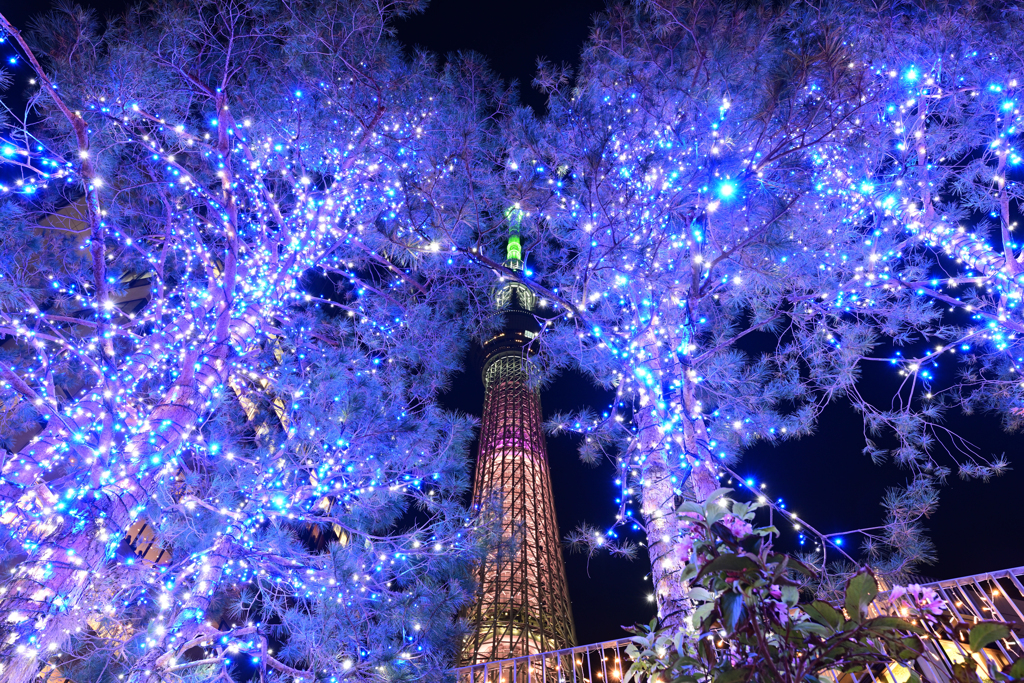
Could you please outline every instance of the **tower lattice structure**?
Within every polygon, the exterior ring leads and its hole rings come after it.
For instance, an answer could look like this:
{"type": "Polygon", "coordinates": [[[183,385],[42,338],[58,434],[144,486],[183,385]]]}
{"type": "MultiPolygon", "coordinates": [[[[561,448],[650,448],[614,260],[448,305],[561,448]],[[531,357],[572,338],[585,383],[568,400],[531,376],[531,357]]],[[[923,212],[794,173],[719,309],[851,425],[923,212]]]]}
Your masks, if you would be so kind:
{"type": "MultiPolygon", "coordinates": [[[[486,390],[473,494],[475,507],[501,500],[501,529],[505,543],[487,557],[478,569],[479,588],[470,616],[474,628],[463,649],[463,663],[474,664],[572,647],[576,642],[542,424],[540,395],[530,384],[531,356],[537,352],[539,325],[535,313],[536,295],[520,282],[506,281],[494,290],[494,303],[505,316],[504,329],[484,345],[482,374],[486,390]]],[[[517,271],[523,270],[518,223],[522,213],[514,209],[508,213],[511,227],[505,266],[517,271]]]]}

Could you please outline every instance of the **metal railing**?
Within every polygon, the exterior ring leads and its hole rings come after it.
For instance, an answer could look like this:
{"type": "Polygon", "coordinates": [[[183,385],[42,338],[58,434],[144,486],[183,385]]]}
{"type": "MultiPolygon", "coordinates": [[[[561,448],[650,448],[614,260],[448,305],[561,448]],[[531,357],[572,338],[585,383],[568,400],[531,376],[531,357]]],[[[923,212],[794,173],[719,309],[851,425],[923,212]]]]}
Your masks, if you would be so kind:
{"type": "MultiPolygon", "coordinates": [[[[952,628],[952,636],[947,639],[924,638],[926,651],[916,662],[917,672],[926,683],[953,683],[953,665],[973,656],[979,665],[983,664],[981,655],[972,655],[967,644],[967,632],[978,620],[998,620],[1011,624],[1011,636],[986,648],[985,655],[1003,666],[1024,656],[1024,566],[1012,569],[929,583],[927,587],[936,590],[947,603],[947,611],[940,619],[952,628]]],[[[453,670],[458,683],[618,683],[629,669],[633,661],[626,653],[630,638],[615,640],[458,668],[453,670]]],[[[853,676],[829,676],[836,683],[904,683],[909,677],[909,672],[899,665],[891,664],[877,670],[862,672],[853,676]]]]}
{"type": "Polygon", "coordinates": [[[537,683],[553,681],[560,683],[616,683],[627,672],[632,661],[624,652],[632,640],[626,638],[617,640],[568,648],[560,650],[463,667],[454,670],[458,683],[537,683]]]}
{"type": "MultiPolygon", "coordinates": [[[[916,661],[925,680],[946,683],[953,681],[953,665],[973,657],[979,666],[979,671],[986,671],[982,654],[972,654],[967,644],[969,629],[980,620],[1001,620],[1011,625],[1010,636],[986,648],[983,654],[1002,667],[1024,656],[1024,566],[1005,570],[934,582],[926,585],[938,592],[946,602],[947,612],[941,617],[953,630],[951,638],[923,640],[927,651],[916,661]]],[[[907,678],[898,671],[887,671],[882,675],[869,679],[896,683],[907,678]]]]}

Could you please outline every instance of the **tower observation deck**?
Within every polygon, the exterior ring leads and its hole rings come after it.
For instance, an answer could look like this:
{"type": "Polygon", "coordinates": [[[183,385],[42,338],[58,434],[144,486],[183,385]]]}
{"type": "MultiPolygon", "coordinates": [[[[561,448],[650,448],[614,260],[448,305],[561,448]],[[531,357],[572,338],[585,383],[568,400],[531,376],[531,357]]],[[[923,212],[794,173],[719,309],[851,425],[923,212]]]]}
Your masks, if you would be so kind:
{"type": "MultiPolygon", "coordinates": [[[[484,345],[482,374],[486,390],[473,494],[474,506],[482,505],[496,493],[502,502],[501,528],[503,537],[513,543],[490,554],[478,569],[479,588],[470,616],[473,630],[464,645],[462,660],[467,665],[562,649],[576,644],[545,444],[539,394],[530,386],[531,356],[537,353],[537,337],[540,327],[535,316],[536,295],[520,282],[505,281],[494,289],[494,305],[505,314],[504,329],[484,345]]],[[[519,272],[523,267],[520,242],[521,211],[511,208],[506,214],[511,226],[505,266],[519,272]]]]}

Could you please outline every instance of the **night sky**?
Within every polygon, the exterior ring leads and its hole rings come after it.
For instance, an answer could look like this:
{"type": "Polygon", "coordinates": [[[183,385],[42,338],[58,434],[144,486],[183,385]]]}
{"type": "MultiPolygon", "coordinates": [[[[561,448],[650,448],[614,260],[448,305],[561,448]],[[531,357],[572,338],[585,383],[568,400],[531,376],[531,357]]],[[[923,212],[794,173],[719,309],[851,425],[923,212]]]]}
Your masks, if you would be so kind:
{"type": "MultiPolygon", "coordinates": [[[[441,55],[469,49],[483,54],[497,73],[518,83],[523,102],[543,113],[544,97],[529,86],[537,57],[576,64],[593,15],[604,7],[604,0],[434,0],[426,12],[399,22],[396,35],[405,45],[421,47],[441,55]]],[[[881,519],[880,499],[885,488],[906,482],[910,474],[893,465],[875,466],[861,451],[864,444],[860,418],[848,405],[838,404],[824,411],[815,436],[775,446],[760,445],[750,449],[736,469],[745,476],[767,484],[767,495],[784,498],[789,509],[826,534],[878,523],[881,519]]],[[[941,494],[938,512],[926,523],[938,548],[938,563],[921,569],[924,578],[946,578],[1024,565],[1024,518],[1017,497],[1024,495],[1024,464],[1017,462],[1022,436],[1003,433],[996,416],[952,419],[949,426],[975,443],[983,455],[1006,453],[1014,470],[988,483],[951,478],[941,494]]],[[[579,641],[586,644],[623,636],[620,625],[649,620],[653,614],[647,560],[594,559],[588,564],[583,556],[567,554],[569,584],[579,641]]],[[[611,464],[590,467],[577,460],[573,438],[564,436],[548,440],[557,514],[563,535],[584,521],[607,528],[615,517],[617,489],[611,464]]],[[[545,415],[591,406],[600,411],[609,406],[611,395],[594,388],[580,375],[568,374],[557,379],[542,394],[545,415]]],[[[477,367],[461,372],[444,401],[448,406],[479,416],[482,410],[483,388],[477,367]]],[[[50,3],[39,0],[28,3],[4,3],[3,13],[22,28],[31,14],[45,10],[50,3]]],[[[886,364],[865,371],[864,385],[882,392],[893,378],[886,364]]],[[[121,0],[95,0],[81,3],[109,14],[126,5],[121,0]]],[[[794,534],[784,528],[783,547],[793,547],[794,534]]]]}

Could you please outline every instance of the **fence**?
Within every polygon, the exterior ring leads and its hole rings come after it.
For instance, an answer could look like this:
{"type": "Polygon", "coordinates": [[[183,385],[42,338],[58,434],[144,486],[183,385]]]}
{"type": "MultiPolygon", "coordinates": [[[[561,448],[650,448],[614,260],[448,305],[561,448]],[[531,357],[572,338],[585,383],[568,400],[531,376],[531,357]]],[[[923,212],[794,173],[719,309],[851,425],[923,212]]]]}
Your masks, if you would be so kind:
{"type": "MultiPolygon", "coordinates": [[[[1002,666],[1024,656],[1024,567],[982,574],[926,584],[946,600],[948,612],[940,618],[953,629],[950,639],[924,639],[926,651],[917,661],[918,674],[928,683],[953,683],[953,665],[973,656],[979,664],[983,664],[981,655],[972,655],[966,643],[968,630],[979,620],[998,620],[1012,624],[1011,636],[986,648],[985,654],[1002,666]]],[[[630,668],[632,661],[626,653],[630,639],[616,640],[463,667],[454,670],[458,683],[617,683],[630,668]]],[[[899,665],[893,664],[872,671],[829,677],[836,683],[906,683],[911,673],[899,665]]]]}

